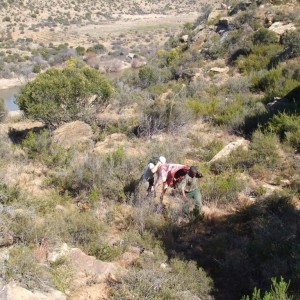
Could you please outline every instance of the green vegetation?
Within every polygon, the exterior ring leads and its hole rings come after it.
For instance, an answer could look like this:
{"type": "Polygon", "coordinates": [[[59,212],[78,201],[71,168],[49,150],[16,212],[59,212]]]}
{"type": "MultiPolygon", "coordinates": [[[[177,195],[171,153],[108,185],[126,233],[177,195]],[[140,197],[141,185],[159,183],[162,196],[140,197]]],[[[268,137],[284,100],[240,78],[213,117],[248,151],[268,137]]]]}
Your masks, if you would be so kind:
{"type": "Polygon", "coordinates": [[[279,282],[277,282],[276,278],[272,278],[272,284],[270,292],[265,292],[264,296],[262,298],[261,295],[260,289],[255,288],[253,292],[252,297],[246,296],[243,297],[242,300],[275,300],[279,299],[286,300],[291,300],[294,298],[289,296],[288,297],[287,291],[289,287],[290,283],[286,283],[282,277],[281,277],[279,282]]]}
{"type": "Polygon", "coordinates": [[[22,90],[17,99],[18,104],[28,117],[32,117],[43,121],[47,126],[57,126],[63,122],[80,119],[85,119],[92,104],[98,106],[107,101],[110,97],[113,91],[112,86],[108,80],[100,75],[96,70],[88,68],[83,68],[79,69],[73,68],[67,68],[62,70],[54,69],[50,69],[40,75],[33,81],[27,84],[22,90]],[[96,99],[90,104],[90,98],[95,95],[96,99]]]}
{"type": "MultiPolygon", "coordinates": [[[[96,258],[117,267],[125,265],[127,271],[105,282],[110,299],[208,299],[227,298],[249,300],[290,299],[299,292],[300,264],[299,216],[300,174],[299,154],[300,148],[299,88],[300,84],[299,49],[299,32],[300,20],[296,13],[276,12],[276,7],[250,3],[231,3],[230,18],[220,16],[206,24],[211,7],[202,7],[202,14],[194,24],[186,23],[180,34],[170,38],[163,49],[152,48],[153,56],[132,45],[132,52],[137,53],[132,62],[133,68],[117,75],[110,81],[100,71],[116,69],[119,65],[111,60],[104,67],[104,46],[90,37],[91,47],[70,47],[66,44],[35,47],[27,57],[11,50],[12,37],[1,37],[0,72],[8,77],[14,70],[6,65],[18,62],[29,79],[33,72],[39,75],[22,89],[17,101],[27,117],[45,122],[46,129],[29,129],[31,122],[27,120],[22,124],[1,123],[0,134],[0,231],[6,244],[11,246],[8,259],[0,261],[0,267],[7,282],[12,280],[29,289],[55,288],[72,297],[77,270],[67,254],[53,262],[47,261],[47,253],[66,243],[69,249],[75,247],[96,258]],[[161,204],[160,197],[161,186],[157,188],[156,195],[147,195],[147,188],[140,178],[149,157],[165,155],[168,162],[199,166],[204,176],[199,181],[203,204],[203,215],[198,219],[186,218],[182,211],[183,200],[179,190],[168,189],[161,204]],[[74,119],[89,123],[93,135],[87,143],[66,149],[53,139],[53,129],[74,119]],[[295,28],[280,37],[267,27],[278,19],[294,23],[295,28]],[[220,159],[211,160],[226,145],[242,137],[249,140],[220,159]],[[13,145],[14,134],[18,135],[18,142],[13,145]],[[44,257],[36,252],[42,248],[44,257]],[[147,65],[141,60],[147,55],[147,65]],[[30,61],[30,69],[25,68],[30,61]]],[[[127,50],[123,43],[125,35],[120,35],[109,54],[113,60],[127,56],[127,50]]],[[[51,17],[46,21],[68,25],[72,18],[64,15],[51,17]]],[[[85,7],[82,22],[96,22],[95,13],[85,7]]],[[[24,38],[18,41],[29,53],[32,40],[24,38]]],[[[93,275],[86,280],[89,287],[103,282],[93,275]]],[[[79,16],[82,8],[75,0],[70,2],[79,16]]],[[[42,9],[32,11],[28,17],[39,19],[42,9]]],[[[3,100],[0,104],[1,121],[5,113],[3,100]]],[[[39,30],[34,25],[30,30],[39,30]]]]}

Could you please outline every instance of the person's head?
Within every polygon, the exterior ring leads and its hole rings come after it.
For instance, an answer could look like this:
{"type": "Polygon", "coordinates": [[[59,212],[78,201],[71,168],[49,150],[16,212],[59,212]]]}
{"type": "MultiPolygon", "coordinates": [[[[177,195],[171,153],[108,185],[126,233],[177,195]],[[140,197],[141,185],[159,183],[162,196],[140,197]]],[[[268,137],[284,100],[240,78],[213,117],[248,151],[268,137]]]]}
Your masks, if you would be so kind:
{"type": "Polygon", "coordinates": [[[167,163],[166,162],[166,158],[164,156],[160,156],[159,159],[159,161],[163,164],[167,163]]]}
{"type": "Polygon", "coordinates": [[[203,176],[199,170],[196,166],[191,166],[189,172],[189,176],[199,178],[203,176]]]}
{"type": "Polygon", "coordinates": [[[197,168],[195,166],[191,166],[189,170],[189,176],[192,177],[196,177],[197,173],[197,168]]]}

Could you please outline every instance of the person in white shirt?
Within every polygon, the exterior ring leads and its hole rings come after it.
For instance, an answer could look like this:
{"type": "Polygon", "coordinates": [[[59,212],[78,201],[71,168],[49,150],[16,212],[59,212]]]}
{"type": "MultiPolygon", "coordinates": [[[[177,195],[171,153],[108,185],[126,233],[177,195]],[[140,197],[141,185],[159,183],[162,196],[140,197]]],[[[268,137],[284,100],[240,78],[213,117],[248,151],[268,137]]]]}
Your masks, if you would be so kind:
{"type": "Polygon", "coordinates": [[[142,179],[146,180],[149,184],[147,191],[150,192],[154,192],[154,182],[155,180],[154,175],[157,173],[158,169],[161,165],[166,163],[166,158],[163,156],[158,157],[160,158],[152,158],[149,162],[145,168],[144,173],[142,177],[142,179]]]}

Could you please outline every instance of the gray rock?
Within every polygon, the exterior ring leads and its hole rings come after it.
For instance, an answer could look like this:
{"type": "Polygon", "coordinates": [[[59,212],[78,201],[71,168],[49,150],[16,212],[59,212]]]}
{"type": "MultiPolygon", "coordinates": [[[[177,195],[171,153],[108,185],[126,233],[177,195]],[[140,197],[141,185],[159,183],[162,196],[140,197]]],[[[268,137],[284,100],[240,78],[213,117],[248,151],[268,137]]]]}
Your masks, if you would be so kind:
{"type": "Polygon", "coordinates": [[[210,163],[214,162],[221,159],[228,157],[233,151],[240,147],[247,148],[249,144],[249,141],[242,138],[236,141],[232,142],[227,145],[213,157],[210,161],[210,163]]]}
{"type": "Polygon", "coordinates": [[[50,288],[48,292],[34,291],[30,291],[13,283],[9,283],[0,290],[0,299],[3,300],[66,300],[66,295],[65,295],[61,292],[57,290],[51,289],[50,288]]]}
{"type": "Polygon", "coordinates": [[[88,144],[92,142],[92,138],[93,134],[92,128],[87,124],[81,121],[75,121],[63,125],[55,130],[53,133],[53,141],[65,148],[77,147],[84,144],[88,144]]]}

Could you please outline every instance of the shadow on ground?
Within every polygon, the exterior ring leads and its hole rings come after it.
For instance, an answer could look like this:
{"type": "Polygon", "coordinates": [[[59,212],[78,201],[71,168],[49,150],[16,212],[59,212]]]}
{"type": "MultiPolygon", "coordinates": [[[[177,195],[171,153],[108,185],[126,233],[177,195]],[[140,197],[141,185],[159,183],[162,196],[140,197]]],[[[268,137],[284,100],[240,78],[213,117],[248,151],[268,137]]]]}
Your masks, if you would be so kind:
{"type": "Polygon", "coordinates": [[[251,294],[255,286],[263,290],[270,288],[272,277],[283,276],[286,281],[291,280],[290,290],[295,296],[300,294],[300,211],[296,209],[290,196],[282,194],[271,196],[237,212],[229,216],[220,218],[206,218],[202,221],[180,227],[174,226],[162,234],[165,246],[170,257],[179,257],[183,259],[194,260],[213,278],[215,286],[214,295],[217,300],[239,299],[246,294],[251,294]]]}

